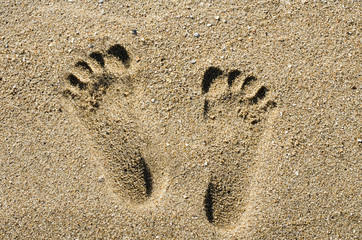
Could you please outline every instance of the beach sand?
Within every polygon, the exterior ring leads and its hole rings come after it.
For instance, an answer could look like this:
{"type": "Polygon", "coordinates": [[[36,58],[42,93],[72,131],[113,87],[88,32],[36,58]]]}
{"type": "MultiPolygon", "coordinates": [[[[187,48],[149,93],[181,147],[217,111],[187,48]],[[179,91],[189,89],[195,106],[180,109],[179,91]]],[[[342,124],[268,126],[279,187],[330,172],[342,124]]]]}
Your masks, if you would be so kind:
{"type": "Polygon", "coordinates": [[[361,73],[361,1],[208,1],[97,1],[0,1],[0,184],[0,239],[360,239],[361,217],[362,80],[361,73]]]}

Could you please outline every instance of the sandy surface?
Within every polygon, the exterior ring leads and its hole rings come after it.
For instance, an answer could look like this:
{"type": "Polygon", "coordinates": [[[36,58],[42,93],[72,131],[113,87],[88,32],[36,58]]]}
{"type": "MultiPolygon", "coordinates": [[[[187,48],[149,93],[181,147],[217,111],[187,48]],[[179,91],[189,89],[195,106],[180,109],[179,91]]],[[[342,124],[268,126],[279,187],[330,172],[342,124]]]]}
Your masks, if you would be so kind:
{"type": "Polygon", "coordinates": [[[361,107],[362,88],[361,65],[361,1],[354,1],[214,1],[96,1],[0,1],[0,239],[361,239],[361,150],[362,146],[361,107]]]}

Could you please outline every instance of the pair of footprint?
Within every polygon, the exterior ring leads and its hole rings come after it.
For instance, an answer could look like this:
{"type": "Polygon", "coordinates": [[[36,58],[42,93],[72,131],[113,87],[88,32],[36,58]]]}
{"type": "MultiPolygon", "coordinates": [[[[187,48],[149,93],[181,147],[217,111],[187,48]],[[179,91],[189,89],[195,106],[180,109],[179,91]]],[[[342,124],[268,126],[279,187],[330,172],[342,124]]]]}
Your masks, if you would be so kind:
{"type": "MultiPolygon", "coordinates": [[[[153,166],[150,168],[148,159],[158,157],[146,136],[141,135],[142,125],[137,119],[133,110],[136,103],[132,95],[137,94],[136,90],[137,85],[130,73],[132,63],[130,55],[123,46],[117,44],[102,52],[93,52],[83,60],[76,62],[71,72],[66,75],[66,86],[63,94],[72,104],[77,114],[83,121],[94,135],[95,140],[103,153],[105,161],[102,163],[112,183],[110,185],[116,194],[136,204],[142,204],[157,196],[157,188],[158,177],[164,175],[163,170],[153,166]],[[119,86],[121,99],[104,103],[104,98],[115,85],[119,86]],[[107,115],[99,113],[100,107],[103,104],[118,104],[117,110],[107,115]]],[[[203,74],[201,88],[203,103],[202,110],[203,122],[207,124],[223,124],[223,119],[232,119],[239,124],[252,128],[267,118],[269,110],[276,106],[275,102],[267,98],[269,89],[260,83],[256,77],[252,76],[242,77],[242,72],[238,70],[223,71],[216,67],[209,67],[203,74]]],[[[213,174],[205,191],[204,206],[205,217],[208,221],[216,226],[225,226],[236,221],[244,210],[247,202],[249,179],[246,174],[240,171],[247,171],[245,164],[240,164],[244,166],[232,172],[225,171],[213,174]]],[[[157,163],[158,159],[153,160],[157,163]]]]}

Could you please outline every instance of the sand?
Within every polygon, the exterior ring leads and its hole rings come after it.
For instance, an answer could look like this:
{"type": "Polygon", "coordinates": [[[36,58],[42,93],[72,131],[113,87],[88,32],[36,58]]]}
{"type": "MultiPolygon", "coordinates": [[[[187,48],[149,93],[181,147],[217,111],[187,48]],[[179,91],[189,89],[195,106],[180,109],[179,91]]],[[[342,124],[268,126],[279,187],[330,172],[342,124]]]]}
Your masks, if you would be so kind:
{"type": "Polygon", "coordinates": [[[355,1],[128,1],[65,0],[61,1],[1,1],[0,6],[0,186],[0,239],[360,239],[361,213],[361,150],[362,146],[361,107],[362,88],[361,65],[361,1],[355,1]]]}

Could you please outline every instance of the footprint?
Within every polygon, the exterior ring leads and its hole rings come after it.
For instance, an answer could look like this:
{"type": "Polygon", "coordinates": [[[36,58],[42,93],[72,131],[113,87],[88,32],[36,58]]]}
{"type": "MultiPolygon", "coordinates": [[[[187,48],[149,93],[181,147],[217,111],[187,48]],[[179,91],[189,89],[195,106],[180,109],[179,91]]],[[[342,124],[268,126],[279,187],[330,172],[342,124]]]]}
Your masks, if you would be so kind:
{"type": "Polygon", "coordinates": [[[142,129],[134,111],[134,107],[137,104],[133,97],[136,93],[135,83],[130,73],[131,63],[131,59],[127,51],[123,46],[117,44],[112,46],[106,51],[96,51],[91,53],[83,60],[76,62],[70,73],[66,77],[65,89],[63,94],[67,100],[72,105],[76,115],[80,118],[90,131],[97,145],[97,150],[101,151],[104,158],[103,165],[111,183],[110,186],[118,196],[137,204],[145,202],[154,195],[155,189],[154,174],[158,174],[156,169],[154,173],[150,169],[156,157],[153,153],[146,137],[142,137],[140,130],[142,129]]]}
{"type": "Polygon", "coordinates": [[[205,72],[202,81],[202,91],[204,98],[203,114],[204,118],[204,122],[208,127],[211,138],[209,142],[211,142],[208,159],[213,159],[212,165],[218,170],[211,171],[211,177],[206,192],[204,202],[204,208],[206,217],[210,223],[219,228],[227,228],[242,222],[242,217],[248,203],[250,188],[250,182],[253,174],[256,161],[255,157],[259,138],[266,127],[266,123],[272,109],[276,107],[276,104],[269,95],[270,91],[268,87],[264,86],[259,79],[254,76],[246,74],[239,70],[222,71],[219,67],[209,67],[205,72]]]}
{"type": "Polygon", "coordinates": [[[253,76],[247,76],[241,80],[242,71],[238,70],[232,70],[225,74],[221,69],[214,67],[209,67],[204,74],[202,84],[202,91],[205,96],[204,103],[203,112],[205,119],[210,119],[214,120],[217,116],[221,119],[226,117],[230,117],[234,114],[236,118],[240,118],[249,123],[256,124],[263,119],[270,109],[275,107],[276,103],[266,97],[270,89],[259,83],[257,78],[253,76]]]}

